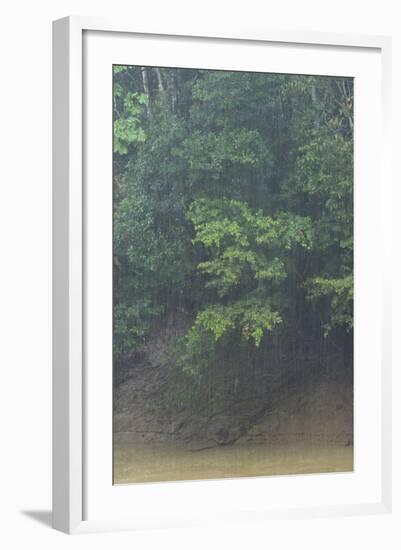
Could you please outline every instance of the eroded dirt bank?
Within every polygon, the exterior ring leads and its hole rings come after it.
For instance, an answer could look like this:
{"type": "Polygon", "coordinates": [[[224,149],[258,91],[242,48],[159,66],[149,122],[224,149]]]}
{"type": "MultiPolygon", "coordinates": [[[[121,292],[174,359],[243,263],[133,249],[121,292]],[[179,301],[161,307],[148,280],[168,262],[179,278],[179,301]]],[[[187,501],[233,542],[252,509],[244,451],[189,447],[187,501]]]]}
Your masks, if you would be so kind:
{"type": "Polygon", "coordinates": [[[244,371],[241,375],[216,373],[216,378],[210,380],[210,391],[203,395],[196,405],[175,402],[172,396],[177,390],[177,383],[165,357],[171,332],[167,326],[157,332],[145,352],[124,365],[124,369],[116,374],[114,401],[114,459],[116,483],[169,480],[338,471],[350,471],[353,467],[353,413],[352,370],[349,365],[345,365],[341,354],[331,353],[329,364],[323,364],[316,355],[292,356],[284,352],[277,361],[267,357],[265,364],[244,371]],[[221,400],[218,395],[219,387],[232,388],[221,400]]]}

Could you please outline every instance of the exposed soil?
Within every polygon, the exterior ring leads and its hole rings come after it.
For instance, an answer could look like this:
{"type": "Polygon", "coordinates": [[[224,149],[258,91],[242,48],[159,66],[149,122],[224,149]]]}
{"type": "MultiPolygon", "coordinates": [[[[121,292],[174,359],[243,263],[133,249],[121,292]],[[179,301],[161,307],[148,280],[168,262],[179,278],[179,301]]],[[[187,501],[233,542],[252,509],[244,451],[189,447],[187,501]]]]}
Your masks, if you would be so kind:
{"type": "MultiPolygon", "coordinates": [[[[333,445],[337,448],[353,448],[353,399],[352,368],[343,364],[342,355],[330,354],[330,364],[323,364],[319,358],[311,354],[295,359],[284,353],[281,359],[251,373],[247,379],[237,379],[232,382],[232,392],[222,401],[210,400],[206,394],[195,410],[187,405],[171,406],[171,395],[176,389],[175,383],[165,359],[169,341],[187,328],[185,318],[179,324],[175,318],[155,330],[141,356],[132,357],[115,375],[114,412],[114,425],[115,461],[119,454],[119,450],[130,446],[164,444],[178,446],[186,451],[200,455],[214,448],[262,445],[283,447],[296,444],[317,449],[333,445]]],[[[211,393],[222,380],[216,379],[215,384],[211,380],[211,393]]]]}

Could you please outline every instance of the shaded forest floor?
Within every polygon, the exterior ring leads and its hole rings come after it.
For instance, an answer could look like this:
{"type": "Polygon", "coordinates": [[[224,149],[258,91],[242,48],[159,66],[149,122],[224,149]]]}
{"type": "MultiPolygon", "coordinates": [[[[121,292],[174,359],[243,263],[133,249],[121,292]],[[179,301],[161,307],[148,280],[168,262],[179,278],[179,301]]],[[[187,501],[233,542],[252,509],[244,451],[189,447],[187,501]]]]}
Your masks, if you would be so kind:
{"type": "Polygon", "coordinates": [[[221,399],[209,399],[207,387],[197,404],[177,404],[171,399],[177,389],[177,382],[164,360],[166,347],[173,336],[167,325],[161,330],[157,330],[143,354],[127,362],[122,370],[115,373],[114,411],[114,471],[116,483],[169,480],[340,471],[350,471],[353,467],[353,398],[352,369],[345,365],[341,354],[331,353],[324,361],[312,354],[302,356],[283,353],[279,361],[272,361],[232,381],[232,374],[219,374],[220,378],[210,381],[211,391],[227,385],[233,389],[221,399]]]}

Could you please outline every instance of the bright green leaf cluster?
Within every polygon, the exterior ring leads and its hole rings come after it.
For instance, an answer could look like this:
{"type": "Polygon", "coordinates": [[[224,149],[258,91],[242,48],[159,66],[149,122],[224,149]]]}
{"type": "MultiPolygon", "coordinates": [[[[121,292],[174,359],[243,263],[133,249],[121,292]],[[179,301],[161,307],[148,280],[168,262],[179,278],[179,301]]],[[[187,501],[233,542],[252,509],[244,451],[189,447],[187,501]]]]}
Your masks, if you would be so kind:
{"type": "Polygon", "coordinates": [[[144,94],[128,92],[124,93],[122,86],[117,83],[114,88],[114,93],[115,103],[120,100],[122,112],[115,118],[114,125],[114,151],[122,155],[128,153],[129,147],[132,143],[143,143],[146,139],[146,133],[140,125],[140,116],[142,109],[147,103],[147,98],[144,94]]]}
{"type": "Polygon", "coordinates": [[[193,243],[200,243],[209,249],[210,259],[199,264],[198,269],[210,277],[207,286],[216,288],[220,297],[224,296],[250,276],[254,282],[261,281],[279,282],[286,277],[285,262],[285,253],[298,246],[310,250],[312,243],[312,226],[310,218],[281,213],[274,217],[264,216],[260,210],[254,211],[244,202],[234,200],[214,199],[200,199],[189,205],[188,218],[193,223],[196,234],[193,243]]]}
{"type": "Polygon", "coordinates": [[[203,311],[198,314],[192,327],[187,336],[189,346],[198,339],[203,330],[212,334],[215,342],[219,341],[222,337],[238,329],[241,336],[247,340],[253,339],[258,348],[262,337],[266,331],[270,331],[277,325],[283,321],[277,312],[271,310],[270,305],[261,303],[255,299],[249,300],[241,300],[232,304],[224,305],[219,304],[207,306],[203,311]]]}

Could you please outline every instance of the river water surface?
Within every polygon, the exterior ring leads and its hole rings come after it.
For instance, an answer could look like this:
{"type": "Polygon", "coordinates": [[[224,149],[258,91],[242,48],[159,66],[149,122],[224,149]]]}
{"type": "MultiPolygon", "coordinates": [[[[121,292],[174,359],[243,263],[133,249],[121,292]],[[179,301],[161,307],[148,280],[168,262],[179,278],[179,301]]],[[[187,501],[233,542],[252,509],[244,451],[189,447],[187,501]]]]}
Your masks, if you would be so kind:
{"type": "Polygon", "coordinates": [[[331,443],[314,443],[302,441],[287,443],[273,443],[269,442],[236,444],[232,446],[217,446],[200,450],[180,444],[164,443],[120,442],[115,445],[114,460],[114,484],[144,482],[229,478],[295,474],[325,473],[330,472],[348,472],[353,470],[353,447],[331,443]]]}

